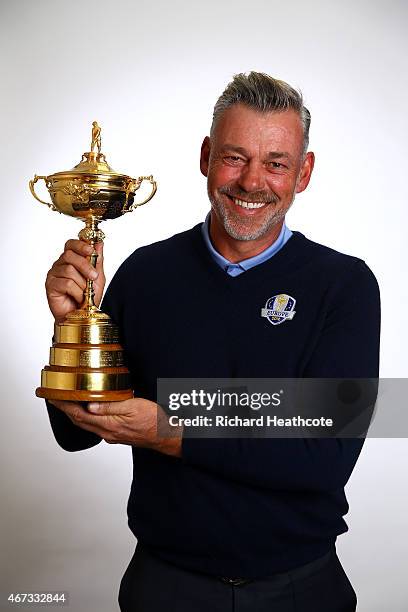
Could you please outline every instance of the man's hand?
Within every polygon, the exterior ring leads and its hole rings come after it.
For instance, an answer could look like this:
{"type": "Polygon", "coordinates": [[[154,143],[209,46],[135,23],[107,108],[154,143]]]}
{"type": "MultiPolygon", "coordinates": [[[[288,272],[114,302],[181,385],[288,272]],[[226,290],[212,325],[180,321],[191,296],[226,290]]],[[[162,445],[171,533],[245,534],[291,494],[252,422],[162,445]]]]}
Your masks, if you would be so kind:
{"type": "Polygon", "coordinates": [[[83,293],[86,287],[87,279],[93,279],[95,295],[94,300],[98,307],[101,301],[105,283],[105,277],[103,269],[103,243],[96,243],[95,248],[98,255],[95,269],[88,260],[92,252],[92,246],[81,240],[68,240],[65,246],[64,251],[57,261],[53,264],[47,275],[45,286],[50,309],[57,323],[62,321],[68,313],[78,308],[83,300],[83,293]]]}
{"type": "Polygon", "coordinates": [[[65,413],[75,425],[98,435],[110,444],[124,444],[149,448],[165,454],[181,457],[182,427],[170,427],[166,414],[158,404],[142,398],[132,398],[132,399],[119,402],[97,402],[89,403],[86,410],[80,403],[52,400],[48,401],[65,413]],[[158,438],[158,429],[163,437],[158,438]]]}

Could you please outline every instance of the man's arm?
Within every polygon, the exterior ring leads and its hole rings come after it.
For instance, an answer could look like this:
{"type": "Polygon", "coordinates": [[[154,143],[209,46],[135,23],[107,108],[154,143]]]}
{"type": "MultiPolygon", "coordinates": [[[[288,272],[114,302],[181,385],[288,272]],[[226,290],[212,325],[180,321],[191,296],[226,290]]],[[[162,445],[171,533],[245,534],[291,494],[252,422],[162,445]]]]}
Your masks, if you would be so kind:
{"type": "MultiPolygon", "coordinates": [[[[49,306],[56,322],[61,322],[69,312],[77,308],[83,299],[83,293],[88,278],[94,279],[95,300],[96,306],[100,303],[105,283],[105,278],[103,268],[103,247],[102,243],[95,245],[98,254],[98,258],[95,272],[88,259],[93,249],[89,244],[79,240],[69,240],[65,245],[64,251],[48,272],[46,282],[46,290],[49,306]]],[[[83,430],[72,422],[68,416],[46,401],[47,409],[53,433],[57,442],[64,450],[71,451],[83,450],[94,446],[100,442],[101,438],[94,433],[83,430]]]]}
{"type": "MultiPolygon", "coordinates": [[[[185,463],[216,473],[222,477],[260,487],[290,490],[301,490],[332,491],[344,486],[349,478],[363,446],[364,440],[359,438],[311,439],[276,438],[272,439],[203,439],[186,437],[185,430],[182,442],[182,459],[185,463]]],[[[304,368],[303,377],[308,378],[377,378],[379,365],[380,303],[378,285],[374,276],[364,262],[357,260],[354,265],[350,280],[338,293],[331,310],[327,316],[323,330],[304,368]],[[360,296],[365,296],[362,303],[360,296]]]]}

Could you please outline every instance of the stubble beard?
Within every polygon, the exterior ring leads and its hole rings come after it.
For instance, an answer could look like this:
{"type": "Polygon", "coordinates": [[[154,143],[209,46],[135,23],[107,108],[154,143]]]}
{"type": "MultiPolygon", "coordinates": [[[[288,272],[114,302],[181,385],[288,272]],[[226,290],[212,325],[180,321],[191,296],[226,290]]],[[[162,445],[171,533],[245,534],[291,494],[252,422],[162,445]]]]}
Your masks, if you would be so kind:
{"type": "MultiPolygon", "coordinates": [[[[272,228],[282,221],[293,202],[295,193],[287,206],[282,208],[277,209],[277,205],[281,199],[275,194],[264,194],[251,197],[251,202],[266,202],[265,207],[262,208],[263,214],[262,220],[251,217],[244,218],[240,215],[235,213],[230,207],[226,205],[222,197],[218,198],[213,196],[208,189],[208,196],[213,209],[219,221],[222,225],[229,236],[236,240],[245,241],[255,240],[260,238],[267,234],[272,228]]],[[[217,189],[221,194],[230,195],[240,199],[240,195],[227,186],[217,189]]],[[[241,199],[248,200],[248,194],[244,198],[241,193],[241,199]]],[[[230,206],[235,206],[232,202],[230,206]]]]}

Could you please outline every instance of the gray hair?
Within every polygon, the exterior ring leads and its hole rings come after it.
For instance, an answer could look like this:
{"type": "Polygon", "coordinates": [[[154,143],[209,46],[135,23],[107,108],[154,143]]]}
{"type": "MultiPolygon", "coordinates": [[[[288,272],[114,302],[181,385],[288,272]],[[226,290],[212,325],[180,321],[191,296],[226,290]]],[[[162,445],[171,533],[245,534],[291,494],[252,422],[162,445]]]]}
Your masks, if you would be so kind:
{"type": "Polygon", "coordinates": [[[301,92],[294,89],[288,83],[274,78],[266,74],[252,71],[247,75],[243,73],[235,75],[215,104],[210,135],[212,135],[219,116],[228,108],[236,104],[240,103],[261,112],[277,112],[292,109],[298,113],[303,127],[303,156],[307,152],[309,141],[309,132],[311,117],[309,110],[304,106],[301,92]]]}

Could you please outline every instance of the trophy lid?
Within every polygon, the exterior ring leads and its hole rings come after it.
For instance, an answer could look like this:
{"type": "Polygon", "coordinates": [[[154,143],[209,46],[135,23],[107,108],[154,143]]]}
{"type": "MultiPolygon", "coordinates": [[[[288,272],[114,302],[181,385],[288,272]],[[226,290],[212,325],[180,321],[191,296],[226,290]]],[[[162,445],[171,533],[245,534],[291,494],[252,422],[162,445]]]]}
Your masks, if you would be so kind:
{"type": "Polygon", "coordinates": [[[109,166],[104,155],[101,151],[101,128],[95,120],[92,127],[92,138],[90,150],[82,155],[81,161],[70,170],[59,172],[46,176],[35,175],[33,180],[29,181],[29,188],[34,198],[40,202],[61,213],[87,221],[92,218],[95,223],[108,219],[114,219],[149,201],[156,193],[157,185],[152,175],[133,178],[127,175],[117,173],[109,166]],[[44,180],[51,199],[51,203],[39,198],[35,191],[34,186],[38,180],[44,180]],[[141,202],[135,202],[135,194],[145,180],[151,184],[151,194],[141,202]]]}
{"type": "Polygon", "coordinates": [[[66,171],[57,172],[50,176],[60,176],[62,175],[107,175],[113,177],[118,177],[127,176],[114,171],[107,162],[105,156],[101,151],[101,128],[95,120],[92,125],[92,133],[91,148],[89,152],[83,153],[81,161],[71,169],[66,171]],[[94,150],[96,147],[97,151],[94,150]]]}

